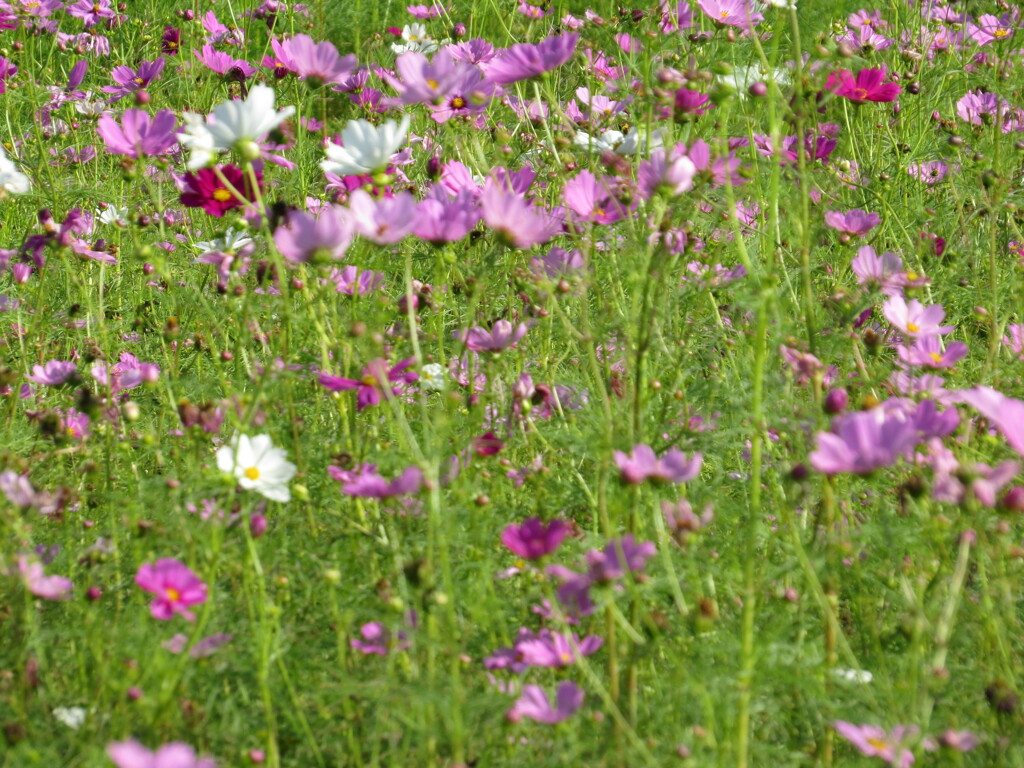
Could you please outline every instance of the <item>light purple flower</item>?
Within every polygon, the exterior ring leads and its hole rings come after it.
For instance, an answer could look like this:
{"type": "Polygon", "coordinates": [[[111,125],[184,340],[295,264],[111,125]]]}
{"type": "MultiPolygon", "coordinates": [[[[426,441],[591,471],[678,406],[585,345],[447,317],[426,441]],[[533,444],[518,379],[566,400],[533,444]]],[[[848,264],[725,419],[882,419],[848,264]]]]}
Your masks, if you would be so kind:
{"type": "Polygon", "coordinates": [[[638,484],[648,479],[678,483],[688,482],[699,474],[703,456],[698,452],[689,458],[677,448],[670,449],[660,460],[652,448],[642,443],[634,447],[629,456],[621,451],[614,451],[614,459],[621,472],[622,480],[629,484],[638,484]]]}
{"type": "Polygon", "coordinates": [[[409,466],[394,480],[388,481],[379,474],[375,464],[363,464],[357,471],[348,471],[332,466],[328,466],[328,473],[336,480],[343,483],[342,492],[349,496],[375,498],[381,499],[418,493],[423,484],[423,473],[417,466],[409,466]]]}
{"type": "Polygon", "coordinates": [[[456,337],[463,341],[468,349],[479,352],[484,351],[499,352],[507,348],[515,348],[518,342],[529,330],[527,323],[523,322],[514,327],[511,322],[504,320],[498,320],[490,332],[480,327],[475,327],[461,333],[456,332],[456,337]]]}
{"type": "Polygon", "coordinates": [[[488,80],[499,85],[507,85],[536,76],[560,66],[569,60],[575,51],[580,35],[573,33],[564,33],[546,39],[537,44],[520,43],[498,52],[496,56],[485,64],[485,73],[488,80]]]}
{"type": "MultiPolygon", "coordinates": [[[[284,52],[290,69],[298,74],[300,80],[310,80],[319,83],[340,84],[348,79],[357,66],[356,56],[352,54],[342,57],[335,46],[327,41],[316,43],[309,35],[299,34],[279,44],[280,50],[284,52]]],[[[275,52],[279,52],[276,45],[275,52]]]]}
{"type": "Polygon", "coordinates": [[[851,261],[851,267],[858,280],[858,285],[876,285],[880,287],[883,294],[890,296],[902,295],[904,283],[903,264],[901,259],[896,253],[886,252],[879,257],[871,246],[865,245],[858,249],[858,255],[851,261]]]}
{"type": "Polygon", "coordinates": [[[902,296],[892,296],[883,305],[883,313],[890,323],[904,333],[916,337],[948,334],[954,330],[954,326],[944,326],[940,325],[945,316],[943,305],[924,305],[914,298],[908,304],[902,296]]]}
{"type": "Polygon", "coordinates": [[[35,596],[49,600],[66,600],[72,597],[73,583],[68,579],[58,575],[45,576],[43,564],[34,557],[30,558],[22,555],[17,557],[17,568],[29,591],[35,596]]]}
{"type": "Polygon", "coordinates": [[[489,179],[480,198],[481,214],[486,224],[504,241],[513,247],[524,248],[550,240],[561,228],[560,224],[542,208],[531,203],[523,195],[505,191],[494,179],[489,179]]]}
{"type": "Polygon", "coordinates": [[[940,368],[950,368],[967,355],[968,349],[965,343],[959,342],[952,342],[942,351],[939,336],[922,336],[915,339],[912,348],[900,344],[896,348],[900,359],[908,365],[939,369],[940,368]]]}
{"type": "Polygon", "coordinates": [[[111,75],[116,84],[115,86],[104,86],[100,90],[114,96],[110,101],[114,103],[137,90],[144,89],[160,76],[165,66],[165,58],[161,56],[153,61],[141,61],[137,69],[126,66],[117,66],[113,68],[111,75]]]}
{"type": "Polygon", "coordinates": [[[525,685],[520,697],[505,715],[512,722],[518,722],[525,717],[541,723],[552,724],[564,721],[581,707],[584,699],[584,692],[571,681],[563,681],[557,688],[555,705],[552,706],[545,691],[538,685],[525,685]]]}
{"type": "Polygon", "coordinates": [[[411,233],[416,224],[416,202],[412,195],[407,192],[401,192],[393,196],[375,200],[363,188],[353,190],[348,201],[349,219],[356,233],[378,244],[387,245],[397,243],[411,233]]]}
{"type": "Polygon", "coordinates": [[[29,381],[48,386],[58,386],[64,383],[74,376],[76,371],[76,366],[74,362],[68,361],[52,360],[42,365],[34,365],[32,375],[26,377],[29,381]]]}
{"type": "Polygon", "coordinates": [[[1024,456],[1024,401],[1011,398],[988,386],[979,386],[972,389],[959,391],[959,398],[977,410],[1003,435],[1009,445],[1020,454],[1024,456]]]}
{"type": "Polygon", "coordinates": [[[318,217],[302,211],[291,211],[288,215],[286,225],[279,226],[274,233],[274,241],[278,249],[285,258],[294,263],[310,262],[317,264],[341,258],[350,244],[354,236],[354,230],[345,209],[332,205],[324,208],[318,217]]]}
{"type": "Polygon", "coordinates": [[[860,209],[855,209],[845,212],[839,211],[827,211],[824,217],[825,223],[830,227],[838,231],[858,236],[862,236],[879,224],[881,220],[879,214],[866,212],[860,209]]]}
{"type": "Polygon", "coordinates": [[[829,475],[842,473],[865,474],[875,469],[893,464],[899,457],[907,454],[919,441],[916,424],[902,412],[889,413],[881,406],[871,410],[849,413],[837,417],[832,421],[832,432],[819,432],[816,436],[817,449],[809,455],[812,466],[818,471],[829,475]]]}
{"type": "Polygon", "coordinates": [[[620,538],[610,541],[603,550],[592,550],[584,555],[588,566],[587,577],[593,582],[604,582],[621,578],[628,572],[643,571],[646,561],[656,553],[655,545],[651,542],[637,543],[631,533],[620,538]]]}
{"type": "Polygon", "coordinates": [[[513,649],[519,661],[526,666],[533,666],[559,668],[574,664],[578,658],[591,655],[603,645],[603,639],[595,635],[590,635],[581,640],[576,634],[564,634],[547,629],[541,629],[536,635],[528,631],[520,633],[513,649]]]}

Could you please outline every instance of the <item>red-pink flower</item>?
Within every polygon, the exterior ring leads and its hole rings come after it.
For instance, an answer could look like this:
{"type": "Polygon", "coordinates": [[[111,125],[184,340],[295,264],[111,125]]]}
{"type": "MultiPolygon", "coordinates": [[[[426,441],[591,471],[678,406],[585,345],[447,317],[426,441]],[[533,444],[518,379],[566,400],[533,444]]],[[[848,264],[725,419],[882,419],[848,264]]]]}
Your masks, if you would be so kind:
{"type": "Polygon", "coordinates": [[[506,527],[502,533],[501,540],[504,546],[520,557],[530,560],[538,559],[556,550],[570,530],[569,525],[558,519],[553,520],[546,524],[537,518],[529,518],[520,525],[512,524],[506,527]]]}
{"type": "MultiPolygon", "coordinates": [[[[362,410],[366,407],[379,404],[382,394],[387,383],[404,384],[418,381],[418,374],[408,370],[415,361],[411,358],[406,359],[389,368],[387,362],[380,358],[376,358],[363,368],[363,377],[357,380],[333,376],[322,372],[319,375],[319,383],[331,391],[340,391],[357,390],[357,410],[362,410]]],[[[389,388],[392,395],[399,395],[400,387],[389,388]]]]}
{"type": "Polygon", "coordinates": [[[194,614],[188,610],[189,606],[205,603],[207,599],[207,585],[179,560],[169,558],[159,560],[153,564],[146,563],[139,568],[135,578],[136,584],[141,588],[156,595],[150,606],[152,617],[162,620],[170,620],[177,612],[190,621],[194,620],[194,614]]]}
{"type": "Polygon", "coordinates": [[[884,83],[887,73],[884,69],[867,68],[857,72],[856,77],[849,70],[842,70],[831,74],[826,85],[826,89],[834,91],[838,95],[855,102],[871,101],[876,102],[891,102],[902,92],[901,86],[894,82],[884,83]]]}

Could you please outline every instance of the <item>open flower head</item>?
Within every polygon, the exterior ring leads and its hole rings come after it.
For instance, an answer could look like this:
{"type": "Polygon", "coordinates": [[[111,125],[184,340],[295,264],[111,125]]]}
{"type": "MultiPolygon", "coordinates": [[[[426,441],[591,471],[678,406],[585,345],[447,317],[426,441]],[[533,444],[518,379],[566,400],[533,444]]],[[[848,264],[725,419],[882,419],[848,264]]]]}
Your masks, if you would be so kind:
{"type": "Polygon", "coordinates": [[[282,502],[290,502],[290,492],[288,483],[295,474],[296,466],[286,460],[286,451],[274,446],[269,435],[258,435],[252,438],[242,433],[234,437],[229,445],[219,448],[216,455],[218,467],[222,472],[233,474],[242,488],[249,490],[254,490],[270,500],[282,502]]]}

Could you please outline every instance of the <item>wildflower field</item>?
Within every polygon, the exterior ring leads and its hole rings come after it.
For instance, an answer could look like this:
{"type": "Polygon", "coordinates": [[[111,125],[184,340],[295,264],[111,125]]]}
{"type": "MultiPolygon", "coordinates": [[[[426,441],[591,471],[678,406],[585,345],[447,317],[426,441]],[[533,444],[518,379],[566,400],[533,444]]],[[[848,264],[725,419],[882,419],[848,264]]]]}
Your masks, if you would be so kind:
{"type": "Polygon", "coordinates": [[[0,768],[712,766],[719,768],[1024,766],[1024,190],[1024,12],[1004,0],[896,0],[870,8],[849,0],[660,0],[623,7],[605,0],[479,0],[411,6],[362,0],[159,2],[0,0],[0,768]]]}

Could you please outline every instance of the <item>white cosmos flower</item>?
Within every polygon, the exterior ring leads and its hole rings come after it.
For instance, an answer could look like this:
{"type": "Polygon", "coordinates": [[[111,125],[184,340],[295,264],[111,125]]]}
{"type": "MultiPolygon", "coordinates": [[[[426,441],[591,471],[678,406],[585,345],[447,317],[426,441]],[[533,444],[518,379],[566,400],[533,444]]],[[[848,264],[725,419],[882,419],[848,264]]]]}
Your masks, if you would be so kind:
{"type": "Polygon", "coordinates": [[[249,490],[254,490],[270,500],[282,502],[290,502],[290,491],[288,483],[296,471],[295,465],[287,461],[285,450],[274,447],[271,438],[267,435],[258,435],[250,439],[247,435],[239,434],[232,439],[230,444],[219,448],[216,453],[218,468],[223,472],[233,474],[242,488],[249,490]]]}
{"type": "Polygon", "coordinates": [[[649,151],[662,146],[662,133],[661,129],[656,130],[648,141],[644,141],[644,136],[634,126],[627,135],[615,130],[606,130],[599,136],[593,136],[581,130],[577,130],[574,141],[574,145],[596,151],[608,151],[623,155],[635,155],[643,143],[643,149],[649,151]]]}
{"type": "Polygon", "coordinates": [[[209,164],[216,154],[216,150],[213,137],[207,128],[205,118],[201,115],[185,111],[182,116],[186,131],[175,135],[181,145],[191,150],[191,155],[186,167],[191,171],[195,171],[209,164]]]}
{"type": "Polygon", "coordinates": [[[344,147],[330,142],[326,149],[328,159],[321,162],[321,167],[324,171],[342,176],[367,174],[384,170],[390,159],[404,143],[410,124],[410,117],[406,114],[400,124],[390,119],[378,127],[362,119],[350,121],[342,133],[344,147]]]}
{"type": "Polygon", "coordinates": [[[420,384],[425,391],[438,392],[443,391],[446,385],[447,373],[446,369],[439,363],[428,363],[421,368],[420,384]]]}
{"type": "Polygon", "coordinates": [[[87,714],[85,709],[81,707],[57,707],[52,710],[53,717],[66,726],[74,730],[79,729],[83,724],[87,714]]]}
{"type": "Polygon", "coordinates": [[[243,232],[237,232],[232,228],[228,228],[222,237],[215,238],[210,241],[195,242],[192,247],[204,255],[214,252],[219,252],[231,254],[237,254],[243,247],[253,243],[253,239],[243,232]]]}
{"type": "Polygon", "coordinates": [[[255,160],[260,156],[259,143],[269,133],[295,112],[295,106],[289,106],[277,111],[274,106],[275,96],[273,89],[263,85],[256,85],[250,90],[246,100],[228,100],[217,106],[211,116],[204,121],[198,116],[182,115],[186,125],[185,133],[177,134],[179,142],[193,150],[188,165],[190,171],[206,166],[216,151],[238,151],[247,161],[255,160]]]}
{"type": "Polygon", "coordinates": [[[0,147],[0,191],[5,191],[11,194],[23,194],[29,191],[31,185],[27,176],[20,172],[16,166],[6,155],[1,145],[0,147]]]}
{"type": "Polygon", "coordinates": [[[109,225],[114,224],[122,227],[127,225],[128,208],[124,207],[119,207],[113,204],[108,204],[106,208],[97,213],[97,217],[100,223],[109,225]]]}
{"type": "Polygon", "coordinates": [[[393,52],[399,55],[403,53],[411,51],[423,53],[432,53],[438,49],[438,42],[430,37],[424,24],[417,23],[404,26],[401,35],[402,43],[395,43],[391,45],[393,52]]]}

